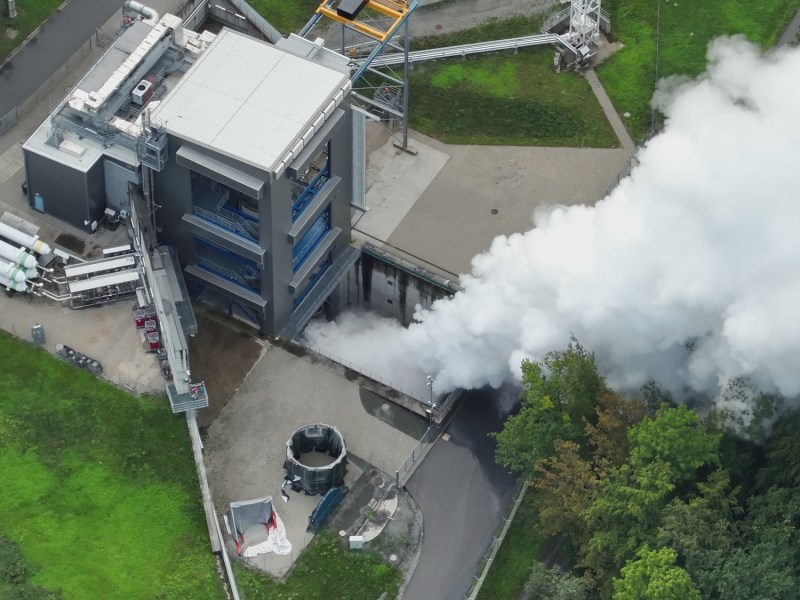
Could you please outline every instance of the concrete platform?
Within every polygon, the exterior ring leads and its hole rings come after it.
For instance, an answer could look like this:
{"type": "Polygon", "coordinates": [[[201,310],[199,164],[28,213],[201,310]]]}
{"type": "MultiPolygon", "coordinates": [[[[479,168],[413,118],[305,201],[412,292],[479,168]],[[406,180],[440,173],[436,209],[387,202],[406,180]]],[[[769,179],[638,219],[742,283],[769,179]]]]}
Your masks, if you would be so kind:
{"type": "Polygon", "coordinates": [[[377,123],[371,123],[368,138],[369,165],[367,175],[367,213],[357,213],[354,219],[354,237],[371,241],[391,252],[398,254],[451,279],[469,271],[472,257],[488,249],[495,236],[528,231],[532,226],[532,214],[538,206],[553,205],[593,204],[618,182],[618,175],[626,166],[630,153],[628,149],[561,148],[447,145],[412,131],[409,142],[419,153],[415,156],[396,148],[390,136],[377,123]]]}
{"type": "MultiPolygon", "coordinates": [[[[343,435],[348,453],[391,475],[417,444],[417,437],[405,433],[375,415],[368,403],[363,402],[359,382],[349,380],[338,365],[322,362],[310,355],[298,356],[278,346],[265,345],[265,351],[237,392],[208,428],[205,444],[209,483],[218,511],[222,513],[229,502],[272,495],[276,509],[283,520],[292,551],[288,556],[264,554],[247,561],[276,576],[285,574],[314,535],[306,532],[309,516],[321,498],[287,490],[290,498],[288,503],[281,502],[281,486],[284,480],[283,465],[286,453],[286,442],[295,430],[305,425],[319,423],[335,425],[343,435]]],[[[345,485],[351,486],[361,473],[360,461],[350,461],[345,485]]]]}

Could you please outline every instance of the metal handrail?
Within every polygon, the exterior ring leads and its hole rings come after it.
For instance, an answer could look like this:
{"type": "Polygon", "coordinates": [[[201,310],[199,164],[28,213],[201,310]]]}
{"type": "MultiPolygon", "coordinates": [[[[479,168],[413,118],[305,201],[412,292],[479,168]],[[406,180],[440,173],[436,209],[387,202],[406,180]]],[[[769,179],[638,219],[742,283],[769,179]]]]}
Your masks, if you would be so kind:
{"type": "Polygon", "coordinates": [[[245,278],[240,272],[232,270],[217,263],[212,260],[201,256],[196,256],[196,263],[199,267],[221,276],[235,283],[248,290],[255,291],[252,285],[248,284],[245,278]]]}
{"type": "MultiPolygon", "coordinates": [[[[319,292],[318,297],[327,298],[330,293],[338,284],[340,280],[338,276],[345,270],[349,269],[353,262],[347,261],[340,266],[334,273],[330,280],[319,292]]],[[[298,320],[298,323],[305,323],[307,324],[313,314],[318,308],[319,306],[312,303],[308,310],[306,310],[298,320]]],[[[295,339],[299,337],[305,329],[305,325],[301,325],[296,332],[295,339]]]]}
{"type": "Polygon", "coordinates": [[[563,9],[557,13],[546,19],[542,25],[541,31],[544,33],[549,32],[551,28],[565,19],[570,14],[571,10],[571,6],[570,6],[563,9]]]}
{"type": "Polygon", "coordinates": [[[384,378],[379,375],[323,349],[321,347],[312,345],[304,338],[300,338],[298,341],[304,348],[327,358],[375,381],[385,386],[395,390],[413,399],[418,400],[411,391],[396,383],[384,378]]]}
{"type": "MultiPolygon", "coordinates": [[[[410,52],[408,56],[409,62],[418,62],[488,52],[507,50],[515,50],[519,48],[556,43],[561,44],[568,48],[573,52],[577,51],[557,34],[543,33],[528,36],[454,46],[410,52]]],[[[404,53],[396,53],[374,58],[371,65],[377,67],[398,65],[404,63],[404,53]]]]}
{"type": "Polygon", "coordinates": [[[423,448],[428,444],[432,443],[432,439],[439,430],[435,425],[430,425],[410,453],[403,462],[395,471],[395,484],[400,488],[407,475],[413,466],[421,456],[423,448]]]}

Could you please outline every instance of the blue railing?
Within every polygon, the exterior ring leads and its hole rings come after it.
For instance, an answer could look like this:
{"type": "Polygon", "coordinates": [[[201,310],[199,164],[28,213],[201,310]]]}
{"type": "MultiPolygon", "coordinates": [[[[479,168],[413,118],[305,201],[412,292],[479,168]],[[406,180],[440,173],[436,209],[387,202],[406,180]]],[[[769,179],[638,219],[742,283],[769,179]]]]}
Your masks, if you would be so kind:
{"type": "Polygon", "coordinates": [[[258,220],[251,215],[227,205],[230,199],[230,190],[217,182],[212,182],[211,186],[202,192],[196,195],[193,205],[193,214],[249,241],[259,242],[258,220]]]}
{"type": "Polygon", "coordinates": [[[304,261],[324,237],[327,232],[331,230],[330,221],[330,205],[320,215],[307,231],[296,243],[293,248],[293,272],[297,272],[300,268],[304,261]]]}
{"type": "Polygon", "coordinates": [[[220,247],[199,237],[194,237],[197,246],[196,261],[197,266],[232,282],[246,289],[260,293],[261,271],[255,263],[229,250],[220,247]]]}
{"type": "Polygon", "coordinates": [[[320,266],[316,274],[312,276],[307,285],[294,301],[294,308],[296,308],[300,305],[316,284],[324,275],[332,265],[330,258],[327,258],[320,266]]]}
{"type": "Polygon", "coordinates": [[[317,174],[295,201],[292,206],[292,222],[295,222],[300,215],[330,177],[329,164],[327,160],[322,170],[317,174]]]}

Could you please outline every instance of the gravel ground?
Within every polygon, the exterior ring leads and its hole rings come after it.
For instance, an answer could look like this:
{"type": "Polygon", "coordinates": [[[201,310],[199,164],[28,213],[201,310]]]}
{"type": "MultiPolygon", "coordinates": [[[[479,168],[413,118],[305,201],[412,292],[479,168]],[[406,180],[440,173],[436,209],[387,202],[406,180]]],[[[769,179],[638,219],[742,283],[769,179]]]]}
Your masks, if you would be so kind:
{"type": "Polygon", "coordinates": [[[560,3],[556,0],[442,0],[432,3],[425,3],[420,6],[412,18],[410,27],[412,36],[420,36],[457,31],[474,27],[492,19],[506,18],[518,15],[532,15],[557,11],[560,3]]]}

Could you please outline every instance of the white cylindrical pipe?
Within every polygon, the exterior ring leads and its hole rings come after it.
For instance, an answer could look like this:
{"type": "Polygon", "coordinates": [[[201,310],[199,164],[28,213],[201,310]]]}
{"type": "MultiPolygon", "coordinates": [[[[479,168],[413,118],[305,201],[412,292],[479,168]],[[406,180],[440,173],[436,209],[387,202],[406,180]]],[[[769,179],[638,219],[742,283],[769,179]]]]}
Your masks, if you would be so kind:
{"type": "Polygon", "coordinates": [[[0,275],[0,286],[10,290],[23,291],[27,290],[27,285],[23,282],[19,282],[10,280],[4,275],[0,275]]]}
{"type": "Polygon", "coordinates": [[[22,248],[17,248],[7,243],[0,240],[0,257],[4,258],[13,262],[23,268],[28,269],[36,268],[36,259],[22,248]]]}
{"type": "Polygon", "coordinates": [[[0,259],[0,274],[12,281],[21,282],[25,282],[27,278],[26,271],[15,263],[0,259]]]}
{"type": "Polygon", "coordinates": [[[40,240],[38,236],[31,236],[4,223],[0,222],[0,235],[10,241],[21,244],[23,246],[40,254],[51,254],[51,248],[45,243],[40,240]]]}
{"type": "Polygon", "coordinates": [[[135,0],[125,0],[124,4],[124,8],[140,14],[145,17],[144,21],[154,25],[158,22],[160,17],[159,13],[150,7],[143,4],[135,0]]]}

